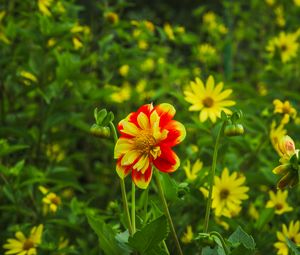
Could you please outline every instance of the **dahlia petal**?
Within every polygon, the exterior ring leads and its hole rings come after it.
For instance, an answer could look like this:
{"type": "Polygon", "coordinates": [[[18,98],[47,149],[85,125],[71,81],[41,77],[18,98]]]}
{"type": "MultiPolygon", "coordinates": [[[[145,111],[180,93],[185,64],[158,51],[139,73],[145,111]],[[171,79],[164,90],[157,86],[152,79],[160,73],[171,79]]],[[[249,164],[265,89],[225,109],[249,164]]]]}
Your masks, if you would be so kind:
{"type": "Polygon", "coordinates": [[[170,104],[166,103],[164,103],[155,107],[155,109],[158,114],[160,118],[160,122],[159,124],[161,128],[165,128],[164,127],[169,121],[171,121],[174,116],[176,112],[175,108],[170,104]]]}
{"type": "Polygon", "coordinates": [[[116,170],[118,175],[121,179],[124,179],[129,173],[131,169],[131,166],[122,166],[121,163],[121,157],[117,162],[116,166],[116,170]]]}
{"type": "Polygon", "coordinates": [[[157,112],[155,111],[153,111],[150,116],[150,125],[153,129],[154,126],[158,126],[160,118],[157,112]]]}
{"type": "Polygon", "coordinates": [[[152,167],[150,164],[149,166],[145,172],[143,174],[141,171],[137,171],[133,169],[132,172],[132,178],[137,187],[141,188],[142,189],[146,189],[148,186],[151,180],[152,176],[152,167]]]}
{"type": "Polygon", "coordinates": [[[135,160],[139,158],[140,155],[138,151],[134,150],[130,150],[132,151],[127,151],[127,153],[122,157],[121,161],[121,165],[125,166],[127,165],[131,165],[135,160]]]}
{"type": "Polygon", "coordinates": [[[116,159],[123,155],[128,151],[133,149],[133,143],[132,139],[123,138],[119,138],[115,146],[114,153],[114,158],[116,159]]]}
{"type": "Polygon", "coordinates": [[[178,144],[184,140],[186,136],[186,132],[185,128],[183,124],[177,121],[173,120],[171,120],[164,128],[168,130],[168,133],[166,139],[165,139],[160,143],[163,144],[165,146],[170,146],[170,147],[174,146],[178,144]]]}
{"type": "Polygon", "coordinates": [[[126,134],[133,136],[135,136],[139,133],[140,129],[134,124],[128,121],[124,120],[123,119],[120,123],[120,127],[122,127],[122,131],[121,129],[120,132],[126,134]]]}
{"type": "Polygon", "coordinates": [[[127,119],[129,121],[135,124],[136,125],[138,125],[137,119],[140,113],[142,112],[147,116],[151,115],[150,114],[153,110],[153,105],[151,104],[146,104],[142,106],[135,112],[132,112],[127,119]]]}
{"type": "Polygon", "coordinates": [[[141,171],[143,173],[146,171],[149,166],[149,164],[150,164],[148,155],[145,154],[141,156],[138,161],[134,164],[133,169],[138,170],[136,171],[141,171]]]}
{"type": "Polygon", "coordinates": [[[169,173],[170,172],[174,172],[179,167],[180,163],[180,161],[178,157],[174,151],[168,147],[165,147],[161,146],[161,154],[158,158],[153,161],[153,163],[158,170],[160,171],[169,173]]]}
{"type": "Polygon", "coordinates": [[[149,118],[148,117],[144,112],[140,112],[137,118],[138,125],[139,125],[141,129],[145,130],[150,128],[149,118]]]}

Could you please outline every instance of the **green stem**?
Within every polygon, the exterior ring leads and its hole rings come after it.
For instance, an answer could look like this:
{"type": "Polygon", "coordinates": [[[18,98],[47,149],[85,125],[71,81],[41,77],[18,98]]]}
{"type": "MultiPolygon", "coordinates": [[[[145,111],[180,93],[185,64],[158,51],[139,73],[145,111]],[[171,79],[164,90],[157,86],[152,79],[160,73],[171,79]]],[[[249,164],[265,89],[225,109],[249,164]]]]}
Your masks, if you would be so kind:
{"type": "Polygon", "coordinates": [[[163,240],[163,246],[167,254],[170,255],[170,253],[166,244],[165,240],[163,240]]]}
{"type": "Polygon", "coordinates": [[[206,206],[206,210],[204,222],[204,233],[207,233],[208,231],[208,227],[210,215],[210,211],[212,202],[212,191],[213,189],[215,172],[217,160],[218,151],[220,138],[226,124],[226,121],[223,121],[222,125],[220,128],[217,136],[213,154],[213,158],[212,167],[210,175],[209,188],[209,192],[206,206]]]}
{"type": "Polygon", "coordinates": [[[224,239],[223,238],[221,234],[215,231],[214,231],[210,232],[211,237],[212,236],[216,236],[221,242],[226,255],[229,255],[230,253],[230,251],[229,251],[224,239]]]}
{"type": "Polygon", "coordinates": [[[183,253],[178,239],[177,236],[172,219],[170,214],[166,200],[164,194],[162,186],[160,180],[159,172],[157,171],[155,171],[156,183],[157,183],[158,191],[163,207],[165,215],[167,218],[170,226],[174,241],[175,241],[178,252],[181,255],[183,255],[183,253]]]}
{"type": "MultiPolygon", "coordinates": [[[[131,222],[129,210],[127,197],[126,188],[125,184],[124,179],[120,178],[120,182],[122,197],[124,211],[127,222],[129,234],[132,235],[133,235],[133,231],[131,222]]],[[[111,121],[109,124],[109,125],[111,129],[113,136],[115,144],[116,143],[118,139],[117,133],[114,125],[111,121]]]]}
{"type": "Polygon", "coordinates": [[[147,220],[147,215],[148,201],[148,196],[149,190],[148,188],[143,192],[145,192],[145,196],[144,209],[144,216],[143,218],[145,223],[147,220]]]}
{"type": "Polygon", "coordinates": [[[123,205],[124,210],[127,221],[129,234],[132,235],[133,235],[133,231],[131,222],[129,210],[128,206],[128,202],[126,193],[126,189],[124,179],[122,179],[120,178],[121,191],[122,195],[123,205]]]}
{"type": "Polygon", "coordinates": [[[136,219],[135,214],[135,185],[133,181],[132,184],[132,193],[131,208],[131,213],[132,227],[133,235],[136,231],[136,222],[135,217],[136,219]]]}

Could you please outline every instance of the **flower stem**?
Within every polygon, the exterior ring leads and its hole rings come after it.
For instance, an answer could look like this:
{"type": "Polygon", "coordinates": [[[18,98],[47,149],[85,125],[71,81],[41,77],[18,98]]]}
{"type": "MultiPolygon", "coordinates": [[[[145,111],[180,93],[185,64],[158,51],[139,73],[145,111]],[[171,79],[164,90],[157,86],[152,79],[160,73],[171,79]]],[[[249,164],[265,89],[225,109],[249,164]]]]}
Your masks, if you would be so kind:
{"type": "Polygon", "coordinates": [[[128,205],[127,197],[126,193],[126,189],[124,179],[122,179],[120,178],[121,191],[122,195],[123,205],[124,210],[127,221],[129,234],[132,235],[133,235],[133,231],[131,222],[129,210],[128,205]]]}
{"type": "Polygon", "coordinates": [[[166,200],[164,194],[162,186],[160,180],[159,172],[157,171],[155,171],[156,183],[157,183],[158,191],[163,207],[165,215],[167,218],[170,226],[174,241],[175,241],[178,252],[181,255],[183,255],[183,253],[178,239],[177,236],[172,219],[170,214],[166,200]]]}
{"type": "MultiPolygon", "coordinates": [[[[122,197],[124,211],[127,222],[129,234],[132,235],[133,235],[133,231],[131,222],[129,210],[127,196],[125,183],[124,179],[120,178],[120,182],[122,197]]],[[[116,143],[118,139],[117,133],[114,124],[111,122],[109,122],[109,125],[111,129],[113,136],[115,144],[116,143]]]]}
{"type": "Polygon", "coordinates": [[[208,227],[210,215],[210,211],[212,202],[212,193],[214,182],[215,170],[216,168],[217,158],[219,146],[220,138],[223,132],[224,128],[226,124],[226,121],[223,121],[222,125],[219,130],[216,140],[213,154],[213,158],[212,167],[210,175],[209,188],[209,192],[206,206],[206,210],[204,222],[204,233],[207,233],[208,231],[208,227]]]}
{"type": "Polygon", "coordinates": [[[131,207],[131,217],[132,225],[132,229],[133,235],[136,231],[136,227],[135,212],[135,185],[133,181],[132,183],[132,192],[131,207]]]}
{"type": "Polygon", "coordinates": [[[144,212],[144,216],[143,219],[145,223],[147,220],[147,214],[148,202],[148,198],[149,188],[147,188],[144,192],[145,196],[144,209],[143,208],[144,212]]]}
{"type": "Polygon", "coordinates": [[[210,234],[212,236],[216,236],[220,241],[222,245],[226,255],[229,255],[229,251],[224,239],[223,238],[221,234],[215,231],[211,231],[210,234]]]}

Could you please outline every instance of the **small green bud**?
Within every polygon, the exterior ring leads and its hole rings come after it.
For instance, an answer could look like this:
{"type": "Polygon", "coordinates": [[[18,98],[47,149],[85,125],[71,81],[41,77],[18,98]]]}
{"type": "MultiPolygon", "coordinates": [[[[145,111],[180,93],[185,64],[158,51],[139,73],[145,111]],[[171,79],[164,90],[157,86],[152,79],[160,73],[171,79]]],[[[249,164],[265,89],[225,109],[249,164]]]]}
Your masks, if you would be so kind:
{"type": "Polygon", "coordinates": [[[91,128],[90,127],[90,131],[94,136],[104,138],[109,138],[110,136],[110,128],[108,127],[103,127],[96,125],[98,124],[93,124],[91,128]]]}
{"type": "Polygon", "coordinates": [[[216,245],[215,239],[213,237],[206,233],[199,233],[197,237],[194,239],[197,240],[202,247],[209,246],[213,249],[216,245]]]}
{"type": "Polygon", "coordinates": [[[226,126],[224,130],[224,134],[227,136],[236,136],[243,135],[244,133],[244,127],[240,124],[230,124],[226,126]]]}

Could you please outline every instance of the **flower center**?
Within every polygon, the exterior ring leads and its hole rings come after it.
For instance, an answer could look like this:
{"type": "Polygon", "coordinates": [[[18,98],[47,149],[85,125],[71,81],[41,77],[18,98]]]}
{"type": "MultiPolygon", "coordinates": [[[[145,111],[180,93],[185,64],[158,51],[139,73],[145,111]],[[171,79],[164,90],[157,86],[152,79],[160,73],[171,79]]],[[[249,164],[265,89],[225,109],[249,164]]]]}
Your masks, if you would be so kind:
{"type": "Polygon", "coordinates": [[[32,248],[34,248],[34,242],[32,240],[28,239],[26,239],[23,245],[23,250],[27,251],[31,249],[32,248]]]}
{"type": "Polygon", "coordinates": [[[230,193],[228,189],[222,189],[220,193],[220,199],[222,200],[226,199],[229,195],[229,193],[230,193]]]}
{"type": "Polygon", "coordinates": [[[286,44],[282,44],[280,47],[281,51],[286,51],[287,49],[287,45],[286,44]]]}
{"type": "Polygon", "coordinates": [[[276,211],[277,210],[281,210],[283,207],[283,205],[279,203],[278,202],[275,206],[276,211]]]}
{"type": "Polygon", "coordinates": [[[202,102],[205,107],[208,108],[212,107],[214,103],[214,101],[211,97],[207,97],[203,99],[202,102]]]}
{"type": "Polygon", "coordinates": [[[151,150],[153,150],[155,147],[156,141],[152,134],[150,130],[141,130],[139,134],[135,137],[135,149],[139,151],[143,154],[149,154],[151,150]]]}
{"type": "Polygon", "coordinates": [[[49,200],[53,203],[53,204],[58,205],[61,203],[61,199],[57,196],[54,197],[49,200]]]}
{"type": "Polygon", "coordinates": [[[283,106],[282,110],[283,112],[284,113],[289,114],[290,112],[290,107],[288,106],[283,106]]]}

